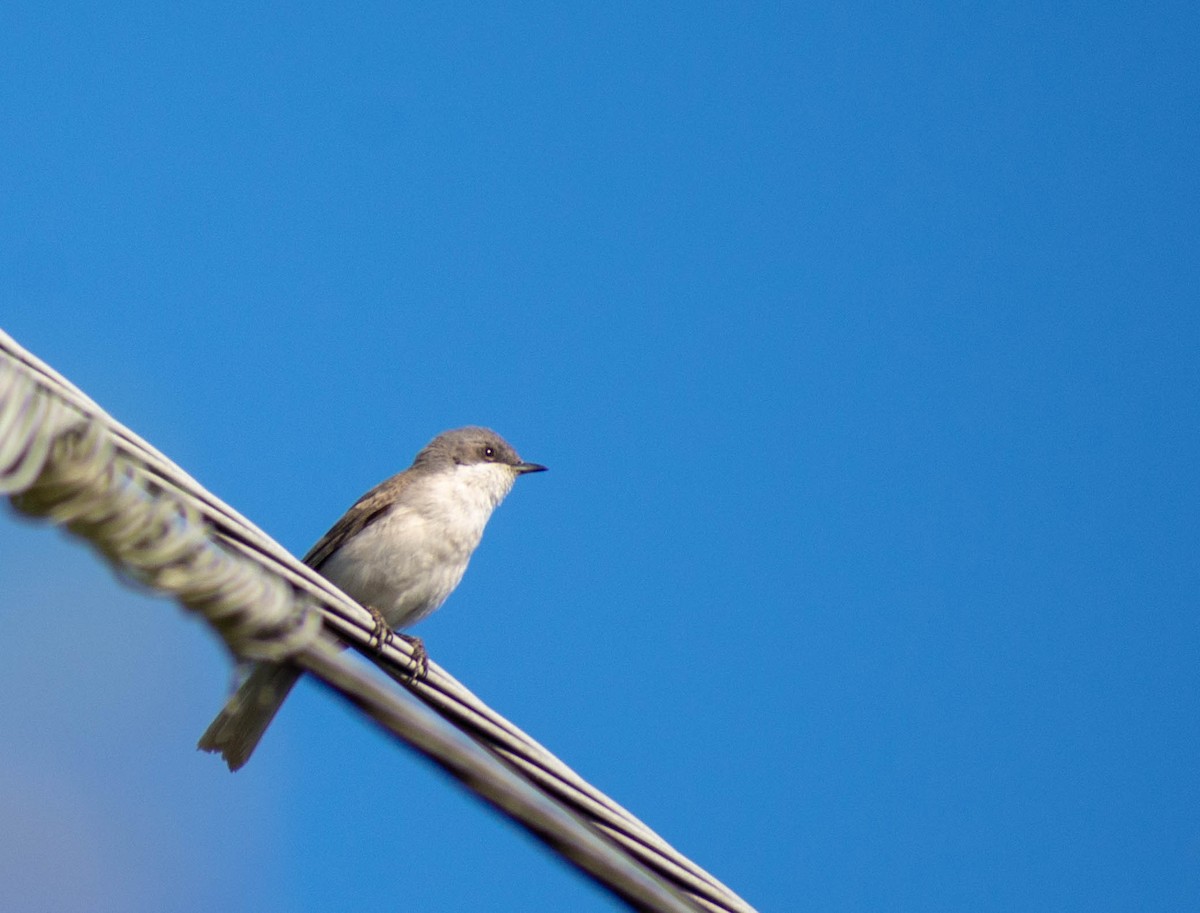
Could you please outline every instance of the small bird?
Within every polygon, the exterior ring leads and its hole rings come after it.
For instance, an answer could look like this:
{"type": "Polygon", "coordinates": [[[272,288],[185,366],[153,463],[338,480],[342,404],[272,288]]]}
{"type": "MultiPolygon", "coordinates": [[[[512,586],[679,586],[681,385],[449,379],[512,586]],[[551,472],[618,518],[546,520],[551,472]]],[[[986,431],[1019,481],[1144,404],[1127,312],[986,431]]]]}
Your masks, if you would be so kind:
{"type": "MultiPolygon", "coordinates": [[[[308,552],[303,561],[373,613],[381,645],[393,634],[391,629],[410,626],[437,610],[460,582],[492,512],[508,494],[518,476],[546,470],[545,466],[523,461],[502,437],[490,429],[470,426],[441,433],[419,452],[410,467],[365,493],[308,552]]],[[[199,740],[198,749],[221,753],[232,772],[244,766],[301,672],[288,664],[254,663],[243,682],[199,740]]],[[[418,669],[427,661],[421,640],[400,634],[413,645],[418,669]]]]}

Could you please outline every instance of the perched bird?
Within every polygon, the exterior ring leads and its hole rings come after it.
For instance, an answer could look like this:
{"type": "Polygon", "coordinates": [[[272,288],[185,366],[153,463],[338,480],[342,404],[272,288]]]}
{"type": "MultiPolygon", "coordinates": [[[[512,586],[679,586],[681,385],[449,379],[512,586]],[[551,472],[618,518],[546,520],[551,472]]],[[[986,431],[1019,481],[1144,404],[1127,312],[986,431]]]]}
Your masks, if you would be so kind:
{"type": "MultiPolygon", "coordinates": [[[[381,642],[391,635],[391,629],[410,626],[439,608],[459,583],[495,507],[506,497],[518,475],[546,470],[544,466],[522,461],[513,448],[494,431],[479,427],[466,427],[441,433],[419,452],[411,466],[365,493],[308,552],[303,561],[373,613],[381,642]]],[[[232,772],[245,764],[301,672],[292,665],[257,663],[202,736],[197,748],[222,754],[232,772]]],[[[419,669],[425,660],[425,650],[419,639],[402,635],[414,645],[419,669]]]]}

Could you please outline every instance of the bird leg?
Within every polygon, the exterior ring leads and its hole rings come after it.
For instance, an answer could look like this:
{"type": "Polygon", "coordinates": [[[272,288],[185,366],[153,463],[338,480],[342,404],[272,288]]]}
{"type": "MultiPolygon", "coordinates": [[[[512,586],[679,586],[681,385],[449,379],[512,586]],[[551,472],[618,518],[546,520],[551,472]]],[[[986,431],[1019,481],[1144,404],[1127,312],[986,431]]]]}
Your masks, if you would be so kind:
{"type": "Polygon", "coordinates": [[[409,677],[415,681],[424,679],[428,672],[428,654],[422,640],[415,636],[393,631],[380,611],[373,606],[365,606],[370,613],[375,624],[367,645],[377,652],[381,652],[392,643],[394,638],[398,637],[408,643],[412,651],[412,661],[413,667],[409,677]]]}
{"type": "Polygon", "coordinates": [[[421,638],[398,632],[397,636],[406,641],[412,649],[412,655],[413,670],[410,677],[414,681],[424,680],[428,673],[428,654],[421,638]]]}
{"type": "Polygon", "coordinates": [[[374,627],[368,641],[368,647],[372,647],[379,653],[391,644],[394,634],[381,612],[373,606],[365,606],[374,620],[374,627]]]}

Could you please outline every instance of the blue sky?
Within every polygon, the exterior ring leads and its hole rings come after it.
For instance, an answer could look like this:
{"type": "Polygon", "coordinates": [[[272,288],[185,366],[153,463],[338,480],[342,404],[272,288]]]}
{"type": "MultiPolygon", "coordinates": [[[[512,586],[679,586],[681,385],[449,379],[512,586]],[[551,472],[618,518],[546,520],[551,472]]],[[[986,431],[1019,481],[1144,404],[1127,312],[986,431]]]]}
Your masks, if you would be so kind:
{"type": "MultiPolygon", "coordinates": [[[[402,4],[13,4],[0,9],[0,325],[293,551],[303,553],[362,491],[401,468],[440,429],[489,424],[551,472],[523,479],[495,517],[463,583],[442,611],[416,628],[440,664],[762,910],[1184,910],[1200,905],[1200,660],[1197,402],[1200,391],[1200,18],[1194,4],[1121,5],[747,4],[410,8],[402,4]]],[[[310,684],[297,690],[247,769],[234,776],[192,746],[225,695],[228,665],[213,639],[168,603],[123,589],[85,550],[4,514],[0,528],[0,907],[33,911],[613,910],[615,903],[310,684]]]]}

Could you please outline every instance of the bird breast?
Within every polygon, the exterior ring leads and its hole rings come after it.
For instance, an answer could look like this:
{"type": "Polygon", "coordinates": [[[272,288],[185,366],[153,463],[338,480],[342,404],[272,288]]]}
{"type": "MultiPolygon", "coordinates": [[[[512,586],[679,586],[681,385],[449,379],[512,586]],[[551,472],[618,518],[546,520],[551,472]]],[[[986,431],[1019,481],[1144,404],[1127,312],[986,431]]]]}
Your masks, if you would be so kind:
{"type": "Polygon", "coordinates": [[[415,478],[388,511],[346,541],[322,566],[322,574],[359,603],[377,608],[393,629],[412,625],[438,608],[460,582],[492,512],[512,487],[514,476],[508,467],[497,464],[477,464],[415,478]]]}

